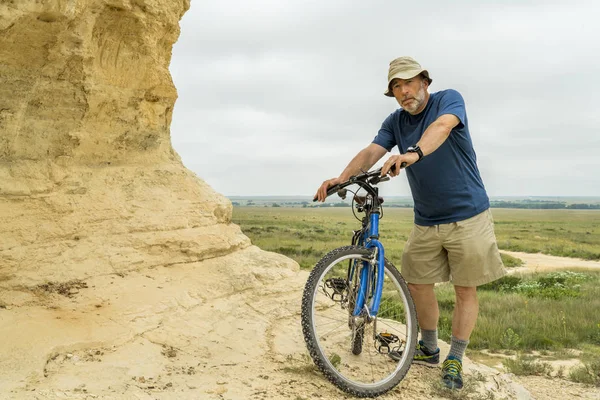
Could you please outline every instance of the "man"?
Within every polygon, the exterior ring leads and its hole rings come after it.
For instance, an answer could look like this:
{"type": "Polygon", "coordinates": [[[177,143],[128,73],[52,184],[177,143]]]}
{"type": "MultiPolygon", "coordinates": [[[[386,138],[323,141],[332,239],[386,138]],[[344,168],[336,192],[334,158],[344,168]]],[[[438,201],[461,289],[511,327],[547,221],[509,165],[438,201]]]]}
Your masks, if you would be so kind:
{"type": "Polygon", "coordinates": [[[397,145],[401,154],[392,156],[382,166],[382,174],[399,175],[401,163],[406,163],[406,171],[414,201],[415,224],[404,249],[401,271],[408,284],[416,306],[421,335],[414,361],[434,366],[439,364],[440,351],[437,345],[439,310],[434,290],[434,283],[451,281],[455,289],[456,301],[452,323],[451,349],[442,367],[442,382],[451,389],[462,389],[462,359],[477,319],[478,305],[476,287],[500,278],[506,273],[497,248],[489,202],[476,162],[476,157],[471,140],[463,98],[456,90],[446,90],[429,94],[428,89],[432,81],[427,70],[410,57],[400,57],[390,63],[386,96],[394,97],[402,107],[386,118],[373,142],[355,156],[339,177],[324,181],[316,195],[319,201],[324,201],[328,187],[344,181],[363,170],[368,170],[391,149],[397,145]]]}

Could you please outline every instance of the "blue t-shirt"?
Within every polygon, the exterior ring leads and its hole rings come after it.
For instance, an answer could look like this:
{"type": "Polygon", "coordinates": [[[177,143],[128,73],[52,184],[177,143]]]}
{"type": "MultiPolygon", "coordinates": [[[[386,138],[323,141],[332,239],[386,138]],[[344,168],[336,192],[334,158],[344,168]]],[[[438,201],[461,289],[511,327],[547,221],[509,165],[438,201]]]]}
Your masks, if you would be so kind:
{"type": "Polygon", "coordinates": [[[431,154],[407,168],[406,172],[414,201],[415,223],[424,226],[429,226],[460,221],[474,216],[489,208],[489,200],[476,163],[476,157],[469,131],[464,101],[461,95],[456,90],[445,90],[431,94],[425,109],[417,115],[412,115],[400,108],[386,118],[373,142],[391,151],[397,144],[401,154],[405,153],[408,147],[417,144],[427,127],[440,116],[446,114],[455,115],[460,121],[443,144],[431,154]]]}

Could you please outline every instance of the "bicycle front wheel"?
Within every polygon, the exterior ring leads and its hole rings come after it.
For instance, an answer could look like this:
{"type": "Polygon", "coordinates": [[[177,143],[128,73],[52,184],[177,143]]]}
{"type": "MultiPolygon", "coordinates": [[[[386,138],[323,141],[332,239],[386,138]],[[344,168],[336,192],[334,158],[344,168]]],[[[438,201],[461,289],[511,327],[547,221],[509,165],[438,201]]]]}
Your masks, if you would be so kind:
{"type": "Polygon", "coordinates": [[[332,251],[319,261],[311,273],[305,287],[302,303],[302,324],[304,337],[312,359],[325,376],[340,389],[359,397],[375,397],[392,389],[403,379],[411,365],[416,345],[417,333],[416,311],[406,283],[399,272],[389,261],[385,260],[385,269],[383,291],[378,315],[372,318],[363,313],[359,316],[352,316],[360,274],[355,272],[366,264],[373,262],[371,250],[356,246],[347,246],[332,251]],[[349,275],[349,268],[355,271],[349,275]]]}

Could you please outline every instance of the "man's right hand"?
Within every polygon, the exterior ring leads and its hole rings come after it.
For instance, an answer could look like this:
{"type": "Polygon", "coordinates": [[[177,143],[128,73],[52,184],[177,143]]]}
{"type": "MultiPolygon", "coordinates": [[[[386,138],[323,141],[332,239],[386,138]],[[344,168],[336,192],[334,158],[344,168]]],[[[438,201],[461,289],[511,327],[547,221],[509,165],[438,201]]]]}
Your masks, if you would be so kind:
{"type": "Polygon", "coordinates": [[[334,178],[324,181],[318,190],[314,197],[314,199],[318,200],[320,202],[324,202],[327,196],[327,189],[344,181],[338,177],[334,178]]]}

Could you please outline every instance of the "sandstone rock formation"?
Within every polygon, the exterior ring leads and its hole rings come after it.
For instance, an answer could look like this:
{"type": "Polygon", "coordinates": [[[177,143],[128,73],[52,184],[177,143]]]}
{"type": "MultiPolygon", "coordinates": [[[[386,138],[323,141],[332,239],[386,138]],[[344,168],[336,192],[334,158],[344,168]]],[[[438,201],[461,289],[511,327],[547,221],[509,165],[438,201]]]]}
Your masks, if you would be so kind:
{"type": "MultiPolygon", "coordinates": [[[[224,399],[341,398],[345,397],[315,372],[304,348],[298,322],[300,292],[307,273],[298,274],[295,261],[257,249],[231,220],[231,204],[185,168],[171,146],[169,130],[176,94],[168,69],[172,46],[179,36],[179,20],[190,5],[188,0],[0,0],[0,339],[0,399],[224,399]]],[[[421,398],[429,395],[427,379],[438,374],[415,368],[390,398],[421,398]]],[[[487,372],[482,389],[513,398],[519,389],[507,389],[506,377],[487,372]]]]}
{"type": "Polygon", "coordinates": [[[0,305],[1,319],[0,398],[14,388],[22,387],[42,377],[46,361],[62,349],[69,352],[70,346],[129,341],[148,328],[128,323],[144,319],[146,314],[157,324],[163,313],[184,301],[187,307],[198,306],[209,292],[217,297],[255,286],[268,267],[290,272],[298,267],[292,260],[252,248],[249,240],[231,221],[231,204],[185,168],[171,146],[169,127],[177,94],[168,71],[172,46],[179,36],[179,21],[189,6],[189,0],[18,0],[0,2],[0,259],[0,305]],[[143,307],[134,300],[144,297],[135,283],[128,286],[112,299],[96,281],[178,265],[189,265],[191,293],[177,289],[171,298],[167,290],[145,297],[143,307]],[[87,287],[93,298],[88,306],[78,302],[65,306],[63,294],[71,296],[87,287]],[[86,316],[86,308],[95,311],[129,297],[123,309],[117,309],[109,316],[96,312],[86,316]]]}
{"type": "Polygon", "coordinates": [[[0,213],[1,261],[0,284],[4,287],[23,285],[30,286],[48,281],[62,281],[174,263],[199,261],[248,247],[248,239],[230,222],[231,206],[228,200],[215,192],[184,167],[171,146],[169,128],[175,100],[177,95],[168,70],[172,46],[179,34],[179,20],[189,6],[189,1],[118,0],[112,1],[66,0],[44,1],[21,0],[2,2],[0,10],[0,77],[0,213]]]}

